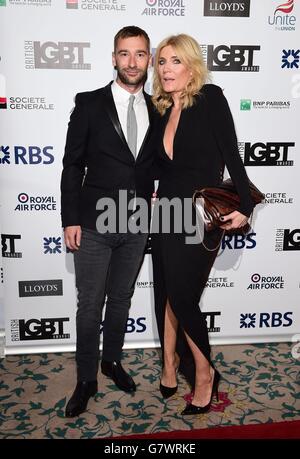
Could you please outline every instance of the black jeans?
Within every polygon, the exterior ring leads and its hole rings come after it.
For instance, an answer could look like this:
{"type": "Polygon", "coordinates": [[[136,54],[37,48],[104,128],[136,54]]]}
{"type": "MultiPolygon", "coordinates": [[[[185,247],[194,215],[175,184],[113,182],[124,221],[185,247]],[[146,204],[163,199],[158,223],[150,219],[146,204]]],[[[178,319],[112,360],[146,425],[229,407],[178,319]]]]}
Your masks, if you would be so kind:
{"type": "Polygon", "coordinates": [[[97,379],[99,356],[100,328],[105,298],[107,295],[103,334],[103,346],[102,359],[109,361],[120,360],[121,356],[129,309],[132,296],[134,292],[134,284],[142,261],[147,238],[147,234],[101,234],[96,231],[83,228],[80,248],[74,254],[77,294],[78,292],[78,306],[76,318],[77,343],[76,348],[76,356],[78,381],[91,381],[97,379]]]}

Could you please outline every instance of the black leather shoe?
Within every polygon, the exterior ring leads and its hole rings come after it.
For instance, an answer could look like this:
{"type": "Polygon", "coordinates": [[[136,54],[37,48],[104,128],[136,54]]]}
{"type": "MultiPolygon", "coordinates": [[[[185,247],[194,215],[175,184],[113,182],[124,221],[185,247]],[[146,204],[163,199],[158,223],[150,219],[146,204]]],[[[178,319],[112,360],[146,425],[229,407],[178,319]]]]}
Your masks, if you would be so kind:
{"type": "Polygon", "coordinates": [[[177,385],[174,387],[172,387],[164,386],[161,382],[159,388],[162,395],[165,399],[169,398],[174,395],[177,391],[178,387],[177,385]]]}
{"type": "Polygon", "coordinates": [[[74,417],[79,415],[85,411],[87,406],[88,401],[90,397],[96,394],[98,389],[97,385],[97,381],[82,381],[77,383],[75,390],[68,403],[66,407],[65,417],[74,417]]]}
{"type": "Polygon", "coordinates": [[[126,373],[119,361],[114,361],[110,362],[101,360],[101,370],[104,375],[110,377],[114,382],[119,389],[128,392],[132,392],[136,391],[136,386],[131,376],[126,373]]]}
{"type": "Polygon", "coordinates": [[[214,377],[213,380],[212,391],[210,400],[208,404],[204,406],[198,406],[191,404],[193,403],[188,403],[185,408],[181,413],[181,415],[191,415],[202,414],[206,413],[210,410],[212,402],[214,395],[216,396],[217,401],[219,401],[218,388],[218,387],[221,377],[218,371],[215,369],[214,377]]]}

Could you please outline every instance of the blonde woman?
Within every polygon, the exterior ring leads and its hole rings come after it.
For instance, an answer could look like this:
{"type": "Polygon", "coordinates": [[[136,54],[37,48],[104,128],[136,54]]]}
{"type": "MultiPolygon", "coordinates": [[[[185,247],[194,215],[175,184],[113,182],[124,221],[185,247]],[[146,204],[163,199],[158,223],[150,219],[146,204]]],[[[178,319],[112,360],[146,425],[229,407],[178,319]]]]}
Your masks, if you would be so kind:
{"type": "MultiPolygon", "coordinates": [[[[153,102],[160,115],[158,131],[159,138],[158,145],[157,163],[160,173],[159,187],[157,193],[158,200],[178,198],[183,202],[184,198],[190,198],[189,202],[192,208],[191,198],[195,190],[205,186],[214,186],[221,182],[225,164],[238,191],[241,201],[240,209],[224,217],[223,229],[239,228],[250,216],[253,206],[246,173],[238,151],[236,135],[230,109],[221,89],[213,84],[206,84],[208,74],[199,45],[192,37],[183,34],[166,38],[158,46],[155,59],[154,74],[153,102]]],[[[171,216],[169,233],[161,231],[152,235],[152,244],[155,296],[155,309],[162,351],[163,366],[160,384],[160,390],[164,399],[174,395],[177,390],[177,370],[181,372],[192,386],[194,400],[183,410],[182,415],[191,415],[208,412],[214,395],[218,395],[218,387],[220,375],[211,361],[207,327],[205,319],[199,307],[200,299],[218,250],[208,252],[202,244],[188,244],[184,230],[178,233],[175,229],[174,220],[171,216]]],[[[222,235],[222,231],[218,229],[205,236],[206,245],[216,246],[222,235]]],[[[195,223],[195,215],[191,215],[195,223]]]]}

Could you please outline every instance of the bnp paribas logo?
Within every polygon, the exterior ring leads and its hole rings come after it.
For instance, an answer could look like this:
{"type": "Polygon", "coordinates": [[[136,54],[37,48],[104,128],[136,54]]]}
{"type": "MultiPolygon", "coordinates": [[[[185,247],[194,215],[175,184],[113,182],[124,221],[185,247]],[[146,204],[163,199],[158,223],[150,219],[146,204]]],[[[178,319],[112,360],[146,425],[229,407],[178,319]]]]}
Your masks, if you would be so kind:
{"type": "Polygon", "coordinates": [[[249,99],[241,99],[240,104],[240,110],[244,111],[248,111],[251,110],[251,100],[249,99]]]}
{"type": "MultiPolygon", "coordinates": [[[[24,7],[29,6],[27,7],[36,6],[48,6],[50,7],[52,3],[52,0],[8,0],[8,4],[11,6],[22,6],[24,7]]],[[[6,4],[6,0],[0,0],[0,6],[6,6],[2,3],[6,4]]]]}
{"type": "Polygon", "coordinates": [[[290,109],[291,107],[291,101],[287,99],[283,100],[274,99],[266,100],[259,100],[241,99],[240,102],[240,110],[243,111],[248,111],[252,109],[258,109],[262,110],[263,109],[267,110],[274,109],[279,110],[286,109],[290,109]]]}

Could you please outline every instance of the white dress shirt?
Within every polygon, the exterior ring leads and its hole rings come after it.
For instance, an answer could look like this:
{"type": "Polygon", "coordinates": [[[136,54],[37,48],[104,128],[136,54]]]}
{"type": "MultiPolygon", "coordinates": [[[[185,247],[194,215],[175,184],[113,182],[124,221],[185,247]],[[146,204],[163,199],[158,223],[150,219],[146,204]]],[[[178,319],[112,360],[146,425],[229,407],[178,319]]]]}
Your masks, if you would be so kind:
{"type": "Polygon", "coordinates": [[[137,93],[133,94],[130,93],[123,88],[115,81],[112,84],[111,88],[114,101],[117,111],[119,119],[124,135],[127,141],[127,112],[129,101],[130,96],[133,95],[135,96],[134,104],[133,105],[137,121],[137,157],[149,125],[149,120],[148,111],[145,99],[143,93],[143,87],[137,93]]]}

